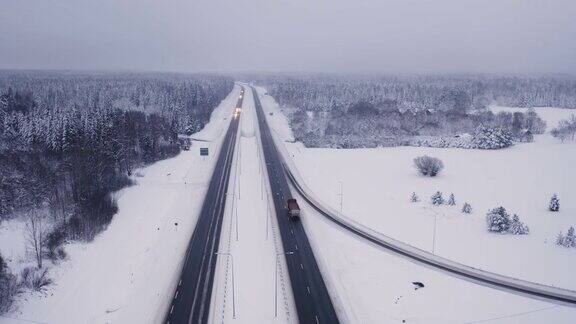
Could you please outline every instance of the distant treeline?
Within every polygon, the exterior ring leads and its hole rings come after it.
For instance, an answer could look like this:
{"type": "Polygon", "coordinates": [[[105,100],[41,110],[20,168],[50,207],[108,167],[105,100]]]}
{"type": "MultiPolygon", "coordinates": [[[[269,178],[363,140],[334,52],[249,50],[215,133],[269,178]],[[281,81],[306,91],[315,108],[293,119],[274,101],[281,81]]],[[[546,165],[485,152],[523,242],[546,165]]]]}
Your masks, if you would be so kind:
{"type": "Polygon", "coordinates": [[[283,75],[279,76],[255,77],[255,81],[265,86],[269,92],[289,114],[291,125],[297,139],[309,146],[354,147],[367,147],[411,144],[415,137],[452,137],[464,133],[473,133],[480,127],[498,127],[519,137],[526,133],[539,133],[543,131],[542,121],[531,112],[525,116],[508,114],[496,115],[487,110],[489,104],[520,107],[551,106],[576,109],[576,77],[565,76],[547,77],[516,77],[477,75],[349,76],[317,75],[308,76],[283,75]]]}
{"type": "Polygon", "coordinates": [[[180,151],[176,137],[179,132],[196,132],[207,122],[213,109],[233,88],[233,80],[225,77],[201,75],[145,74],[70,74],[41,72],[31,73],[2,72],[0,76],[0,219],[18,212],[40,209],[47,211],[59,238],[81,239],[90,240],[108,224],[116,210],[116,205],[110,196],[111,192],[130,184],[130,176],[134,168],[175,155],[180,151]]]}

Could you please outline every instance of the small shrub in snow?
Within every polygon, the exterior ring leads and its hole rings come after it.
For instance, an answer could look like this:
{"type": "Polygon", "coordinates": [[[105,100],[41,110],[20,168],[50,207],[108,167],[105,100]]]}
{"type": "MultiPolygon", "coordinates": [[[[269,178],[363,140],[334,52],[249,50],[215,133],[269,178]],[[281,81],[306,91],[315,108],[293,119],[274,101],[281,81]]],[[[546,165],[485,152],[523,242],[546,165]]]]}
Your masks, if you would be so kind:
{"type": "Polygon", "coordinates": [[[513,145],[513,137],[511,133],[505,130],[498,128],[494,128],[481,127],[474,135],[472,142],[475,148],[482,149],[499,149],[508,147],[513,145]]]}
{"type": "Polygon", "coordinates": [[[560,206],[559,199],[556,194],[554,194],[551,199],[549,203],[549,205],[548,209],[553,212],[555,212],[559,211],[560,206]]]}
{"type": "Polygon", "coordinates": [[[7,266],[0,254],[0,315],[5,313],[9,311],[12,305],[14,297],[18,291],[17,286],[17,282],[15,276],[9,273],[7,266]]]}
{"type": "Polygon", "coordinates": [[[433,205],[440,205],[444,204],[444,199],[441,192],[437,191],[431,198],[431,201],[433,205]]]}
{"type": "Polygon", "coordinates": [[[431,157],[424,155],[414,159],[414,165],[420,174],[427,176],[434,177],[442,170],[444,166],[441,160],[437,158],[431,157]]]}
{"type": "Polygon", "coordinates": [[[48,251],[46,253],[47,257],[54,261],[59,259],[63,259],[62,256],[66,254],[61,246],[66,242],[67,236],[66,230],[65,230],[64,226],[57,226],[47,235],[46,240],[46,247],[48,251]]]}
{"type": "Polygon", "coordinates": [[[415,192],[413,192],[411,196],[411,197],[410,201],[413,202],[417,202],[419,201],[419,197],[417,196],[415,192]]]}
{"type": "Polygon", "coordinates": [[[29,289],[38,290],[42,290],[46,286],[52,283],[52,280],[48,276],[48,269],[46,268],[27,267],[22,270],[21,274],[21,278],[20,285],[29,289]]]}
{"type": "Polygon", "coordinates": [[[64,247],[59,247],[56,251],[56,258],[60,260],[63,260],[67,258],[67,254],[63,248],[64,247]]]}
{"type": "Polygon", "coordinates": [[[508,232],[509,234],[518,235],[524,235],[529,233],[529,229],[527,225],[520,221],[518,216],[515,213],[510,223],[510,228],[509,226],[508,232]]]}
{"type": "Polygon", "coordinates": [[[520,235],[529,233],[529,228],[524,223],[520,221],[518,216],[516,214],[512,219],[504,207],[497,207],[488,212],[486,218],[488,229],[488,231],[503,234],[509,234],[520,235]]]}
{"type": "Polygon", "coordinates": [[[571,248],[576,248],[576,236],[575,232],[574,227],[570,227],[570,228],[565,236],[564,236],[562,232],[559,233],[556,239],[556,243],[557,245],[566,247],[571,248]]]}
{"type": "Polygon", "coordinates": [[[3,273],[7,268],[7,266],[2,256],[0,254],[0,273],[3,273]]]}
{"type": "Polygon", "coordinates": [[[470,214],[472,212],[472,208],[470,204],[466,202],[465,202],[463,206],[461,212],[462,210],[462,213],[470,214]]]}
{"type": "Polygon", "coordinates": [[[447,204],[451,206],[457,205],[456,204],[455,197],[453,193],[451,193],[448,200],[447,204]]]}
{"type": "Polygon", "coordinates": [[[559,122],[558,126],[551,131],[551,133],[554,137],[558,138],[563,142],[568,139],[575,140],[576,136],[576,115],[572,115],[569,119],[563,120],[559,122]]]}

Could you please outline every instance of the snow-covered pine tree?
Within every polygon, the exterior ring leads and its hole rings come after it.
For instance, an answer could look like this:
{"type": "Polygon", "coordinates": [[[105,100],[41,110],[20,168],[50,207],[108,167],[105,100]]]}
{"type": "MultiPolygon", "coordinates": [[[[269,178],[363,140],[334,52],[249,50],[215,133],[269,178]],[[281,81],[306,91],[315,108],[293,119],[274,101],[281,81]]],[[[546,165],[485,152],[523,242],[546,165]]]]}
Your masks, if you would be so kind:
{"type": "Polygon", "coordinates": [[[415,192],[413,192],[411,196],[411,197],[410,201],[413,202],[418,202],[419,200],[419,198],[415,192]]]}
{"type": "Polygon", "coordinates": [[[510,226],[508,230],[508,233],[515,235],[524,235],[529,233],[529,229],[527,225],[520,221],[518,216],[515,213],[514,215],[511,222],[510,221],[510,226]]]}
{"type": "Polygon", "coordinates": [[[452,206],[456,205],[455,197],[453,193],[451,193],[448,200],[448,205],[452,206]]]}
{"type": "Polygon", "coordinates": [[[548,209],[553,212],[555,212],[559,211],[560,206],[559,199],[557,196],[557,194],[554,194],[551,198],[550,200],[548,209]]]}
{"type": "Polygon", "coordinates": [[[564,236],[562,232],[560,232],[556,237],[556,245],[563,246],[564,246],[564,236]]]}
{"type": "Polygon", "coordinates": [[[431,201],[433,205],[440,205],[444,204],[444,198],[442,197],[442,193],[439,191],[438,191],[431,197],[431,201]]]}
{"type": "Polygon", "coordinates": [[[575,231],[573,226],[571,226],[568,231],[564,239],[564,246],[569,247],[576,247],[576,236],[575,231]]]}
{"type": "Polygon", "coordinates": [[[513,138],[511,134],[507,131],[499,128],[494,128],[480,127],[476,132],[473,137],[472,141],[474,146],[479,149],[499,149],[508,147],[513,145],[513,138]]]}
{"type": "Polygon", "coordinates": [[[463,206],[461,212],[462,210],[462,213],[470,214],[472,212],[472,208],[470,204],[466,202],[465,202],[463,206]]]}
{"type": "Polygon", "coordinates": [[[504,207],[496,207],[488,212],[486,218],[487,223],[488,231],[502,234],[507,232],[510,227],[510,217],[504,207]]]}

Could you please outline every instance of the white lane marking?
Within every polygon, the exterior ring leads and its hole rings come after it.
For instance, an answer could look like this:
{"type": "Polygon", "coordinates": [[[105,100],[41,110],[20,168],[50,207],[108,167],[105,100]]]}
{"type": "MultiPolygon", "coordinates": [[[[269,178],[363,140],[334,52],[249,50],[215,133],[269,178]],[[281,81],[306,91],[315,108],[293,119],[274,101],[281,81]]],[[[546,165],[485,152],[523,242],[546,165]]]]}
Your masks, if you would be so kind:
{"type": "Polygon", "coordinates": [[[315,315],[315,319],[317,324],[319,324],[319,320],[317,316],[318,315],[315,315]]]}
{"type": "Polygon", "coordinates": [[[180,278],[178,285],[179,287],[181,285],[182,281],[180,278]]]}
{"type": "Polygon", "coordinates": [[[310,295],[311,293],[310,288],[311,287],[307,286],[307,290],[310,295]]]}
{"type": "MultiPolygon", "coordinates": [[[[226,196],[227,190],[223,185],[229,177],[231,170],[231,166],[233,162],[233,155],[229,154],[234,151],[236,134],[233,135],[234,141],[230,140],[223,162],[223,170],[218,181],[218,185],[216,195],[214,202],[214,206],[218,208],[213,208],[208,228],[209,235],[203,248],[203,253],[201,261],[200,273],[205,276],[206,272],[204,268],[210,266],[214,259],[214,255],[213,253],[209,253],[207,261],[206,259],[208,248],[212,252],[217,240],[215,233],[216,229],[222,220],[220,217],[215,217],[222,211],[224,200],[226,196]]],[[[193,309],[197,302],[198,298],[202,298],[206,295],[207,291],[208,280],[204,280],[202,290],[200,291],[201,280],[198,280],[194,292],[194,296],[192,306],[193,309]],[[197,295],[201,293],[201,297],[197,295]]],[[[200,306],[200,312],[202,312],[205,306],[205,305],[202,299],[200,306]]],[[[188,322],[190,322],[193,313],[192,311],[188,322]]]]}
{"type": "Polygon", "coordinates": [[[303,266],[303,264],[300,264],[302,271],[304,269],[303,266]]]}
{"type": "Polygon", "coordinates": [[[175,305],[172,305],[170,310],[170,314],[172,314],[174,306],[175,305]]]}
{"type": "Polygon", "coordinates": [[[298,246],[299,245],[295,244],[295,250],[298,250],[298,246]]]}
{"type": "Polygon", "coordinates": [[[174,299],[177,299],[179,292],[177,289],[174,299]]]}

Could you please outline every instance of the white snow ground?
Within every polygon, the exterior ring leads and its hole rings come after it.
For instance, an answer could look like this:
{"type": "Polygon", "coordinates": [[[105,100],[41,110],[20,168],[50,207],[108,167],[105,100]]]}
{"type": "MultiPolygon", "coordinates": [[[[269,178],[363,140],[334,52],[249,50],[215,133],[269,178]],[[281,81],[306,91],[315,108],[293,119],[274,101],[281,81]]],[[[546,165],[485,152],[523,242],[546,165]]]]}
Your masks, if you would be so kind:
{"type": "Polygon", "coordinates": [[[282,247],[272,203],[267,201],[269,187],[264,169],[260,163],[259,144],[252,92],[246,88],[240,124],[241,133],[235,153],[235,165],[231,175],[229,193],[219,250],[223,253],[219,256],[216,274],[210,323],[297,323],[297,316],[283,255],[278,256],[277,316],[275,316],[275,273],[276,253],[282,253],[282,247]],[[233,294],[232,278],[233,274],[235,289],[233,294]]]}
{"type": "MultiPolygon", "coordinates": [[[[299,143],[289,143],[293,139],[287,120],[271,97],[262,96],[263,108],[275,114],[266,114],[277,136],[282,139],[309,187],[324,201],[335,208],[339,208],[339,181],[343,182],[343,212],[349,217],[380,232],[424,249],[431,249],[435,217],[437,224],[435,253],[459,262],[507,275],[572,289],[576,287],[573,271],[576,267],[576,252],[553,245],[555,236],[561,230],[565,232],[570,225],[576,225],[575,210],[576,192],[568,185],[576,180],[576,172],[572,167],[576,161],[576,144],[560,144],[548,135],[538,136],[535,144],[526,144],[500,151],[489,151],[401,147],[397,148],[352,150],[306,149],[299,143]],[[483,217],[487,210],[501,203],[512,213],[516,213],[532,228],[529,236],[504,236],[487,234],[483,217]],[[422,153],[440,157],[446,165],[444,173],[436,179],[419,177],[412,168],[412,159],[422,153]],[[455,193],[459,206],[433,208],[427,201],[436,190],[455,193]],[[560,194],[562,212],[553,214],[546,211],[548,199],[554,191],[560,194]],[[475,210],[472,215],[462,215],[459,210],[463,201],[469,201],[475,210]],[[422,197],[423,202],[413,204],[408,201],[413,190],[422,197]]],[[[350,322],[375,323],[398,322],[406,318],[408,323],[474,323],[479,322],[502,323],[573,323],[576,319],[576,309],[531,299],[470,283],[406,260],[359,240],[325,220],[304,206],[304,221],[319,262],[332,271],[324,272],[325,278],[338,294],[350,322]],[[422,281],[428,286],[418,291],[412,290],[411,281],[422,281]]]]}
{"type": "MultiPolygon", "coordinates": [[[[0,318],[0,323],[154,323],[161,322],[180,272],[180,264],[191,236],[216,159],[216,154],[221,143],[237,100],[240,88],[236,85],[233,90],[213,112],[210,121],[203,130],[193,136],[211,142],[194,142],[190,151],[184,151],[176,157],[153,164],[137,171],[134,178],[137,184],[117,192],[119,211],[108,228],[88,244],[76,243],[65,245],[69,259],[59,265],[51,266],[50,275],[55,283],[41,293],[26,292],[18,298],[16,311],[0,318]],[[211,157],[199,157],[199,147],[210,147],[211,157]]],[[[25,262],[22,233],[12,229],[22,227],[15,221],[0,223],[0,252],[12,259],[9,266],[16,271],[21,261],[25,262]]]]}

